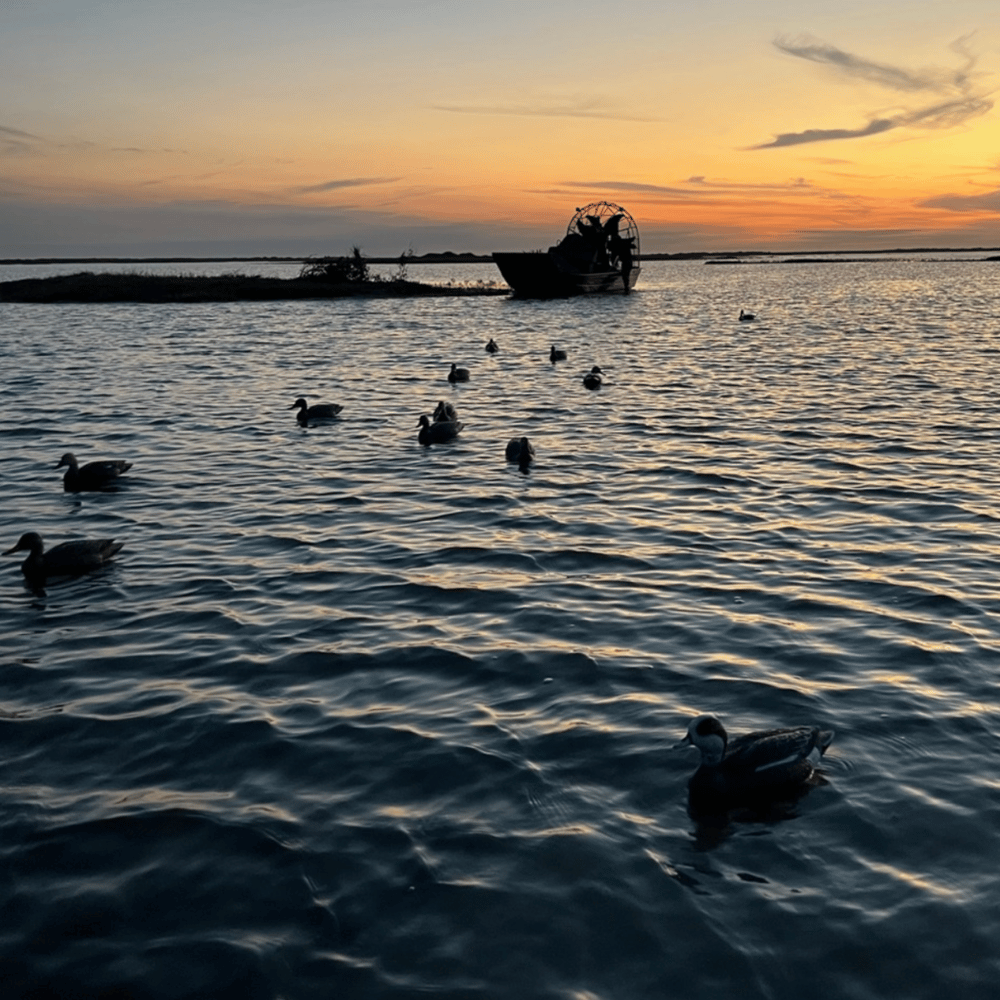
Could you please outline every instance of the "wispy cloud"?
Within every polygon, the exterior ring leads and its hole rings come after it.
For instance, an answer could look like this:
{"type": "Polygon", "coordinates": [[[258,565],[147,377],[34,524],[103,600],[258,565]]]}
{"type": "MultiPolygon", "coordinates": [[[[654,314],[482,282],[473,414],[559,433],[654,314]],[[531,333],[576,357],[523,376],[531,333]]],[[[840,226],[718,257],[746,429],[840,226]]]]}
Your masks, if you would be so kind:
{"type": "Polygon", "coordinates": [[[18,129],[0,126],[0,155],[7,156],[23,155],[35,152],[44,142],[40,137],[18,129]]]}
{"type": "Polygon", "coordinates": [[[957,195],[953,194],[943,195],[924,200],[918,203],[919,207],[940,208],[956,212],[984,212],[996,214],[1000,214],[1000,189],[972,195],[957,195]]]}
{"type": "Polygon", "coordinates": [[[785,193],[806,192],[816,194],[817,190],[807,179],[800,177],[783,182],[770,182],[752,183],[710,179],[702,175],[688,177],[677,186],[670,186],[618,180],[584,181],[563,181],[560,186],[564,189],[579,189],[591,191],[610,191],[665,196],[701,198],[715,194],[722,195],[733,193],[750,194],[758,193],[765,194],[777,192],[785,193]]]}
{"type": "Polygon", "coordinates": [[[956,127],[991,110],[994,105],[987,92],[974,89],[976,57],[969,50],[967,36],[952,42],[950,49],[963,58],[963,64],[957,69],[931,68],[911,69],[877,62],[846,52],[824,42],[806,38],[792,40],[780,38],[774,42],[776,48],[789,55],[825,66],[839,77],[862,80],[899,93],[924,93],[936,95],[938,99],[928,104],[900,109],[869,118],[866,124],[852,128],[808,128],[800,131],[779,133],[771,141],[755,145],[751,149],[770,149],[824,141],[862,138],[906,127],[940,129],[956,127]]]}
{"type": "Polygon", "coordinates": [[[307,194],[324,192],[349,188],[393,183],[399,181],[401,177],[362,177],[360,178],[350,178],[333,180],[317,184],[300,187],[296,189],[297,193],[307,194]]]}
{"type": "Polygon", "coordinates": [[[457,113],[493,116],[505,116],[575,118],[585,118],[637,122],[661,122],[666,119],[655,117],[645,117],[627,113],[609,106],[599,98],[578,98],[572,99],[529,103],[473,104],[433,104],[433,110],[457,113]]]}

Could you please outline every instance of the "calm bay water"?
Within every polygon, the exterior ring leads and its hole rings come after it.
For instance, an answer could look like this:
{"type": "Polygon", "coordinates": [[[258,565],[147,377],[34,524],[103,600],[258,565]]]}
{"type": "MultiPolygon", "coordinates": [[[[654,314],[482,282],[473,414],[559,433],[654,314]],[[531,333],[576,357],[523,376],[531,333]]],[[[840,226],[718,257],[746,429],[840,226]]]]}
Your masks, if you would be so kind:
{"type": "MultiPolygon", "coordinates": [[[[993,263],[914,260],[712,268],[699,263],[646,264],[635,296],[540,304],[498,298],[165,306],[2,306],[6,361],[0,380],[0,545],[36,529],[52,544],[71,537],[118,537],[126,546],[112,568],[31,594],[12,556],[1,564],[0,992],[4,997],[269,998],[801,998],[842,998],[995,997],[1000,979],[1000,696],[1000,524],[995,485],[1000,449],[1000,295],[993,263]],[[703,829],[686,814],[686,782],[697,761],[673,747],[693,714],[712,711],[733,731],[811,722],[837,731],[820,786],[784,818],[703,829]],[[68,449],[81,459],[129,458],[135,465],[118,492],[67,495],[53,466],[68,449]],[[417,417],[450,399],[467,425],[455,444],[425,448],[416,443],[417,417]],[[303,430],[288,408],[298,395],[345,405],[336,423],[303,430]],[[536,443],[538,459],[527,473],[503,461],[507,438],[524,433],[536,443]],[[590,394],[579,379],[594,363],[606,370],[606,387],[590,394]],[[452,361],[472,369],[466,386],[445,381],[452,361]],[[568,362],[548,364],[551,343],[567,348],[568,362]],[[736,322],[741,306],[758,312],[756,323],[736,322]]],[[[490,269],[411,269],[420,280],[493,278],[490,269]]]]}

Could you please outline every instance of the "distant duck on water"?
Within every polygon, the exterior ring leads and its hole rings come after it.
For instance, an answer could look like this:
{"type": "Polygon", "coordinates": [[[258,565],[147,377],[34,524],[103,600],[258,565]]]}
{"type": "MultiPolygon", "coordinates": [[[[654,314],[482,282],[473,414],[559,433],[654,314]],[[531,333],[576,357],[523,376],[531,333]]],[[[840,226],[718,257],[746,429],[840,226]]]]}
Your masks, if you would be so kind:
{"type": "Polygon", "coordinates": [[[756,319],[756,317],[754,313],[747,312],[742,309],[741,308],[739,316],[739,321],[752,321],[756,319]]]}
{"type": "Polygon", "coordinates": [[[433,412],[432,419],[435,422],[454,422],[458,420],[456,407],[452,403],[440,400],[433,412]]]}
{"type": "Polygon", "coordinates": [[[463,422],[456,420],[437,420],[433,422],[424,414],[418,420],[418,440],[420,444],[425,445],[443,443],[453,440],[465,426],[463,422]]]}
{"type": "Polygon", "coordinates": [[[506,460],[510,462],[516,462],[523,467],[529,464],[535,458],[535,448],[526,436],[510,438],[505,451],[506,460]]]}
{"type": "Polygon", "coordinates": [[[583,384],[587,389],[594,390],[601,388],[603,382],[602,377],[603,373],[601,368],[595,365],[583,378],[583,384]]]}
{"type": "Polygon", "coordinates": [[[67,470],[63,478],[64,490],[73,492],[90,490],[95,491],[105,489],[113,484],[115,480],[131,468],[133,463],[121,460],[93,461],[80,466],[74,454],[65,452],[55,467],[56,469],[66,466],[67,470]]]}
{"type": "Polygon", "coordinates": [[[452,383],[463,382],[469,381],[470,377],[470,371],[466,368],[460,368],[453,362],[447,379],[452,383]]]}
{"type": "Polygon", "coordinates": [[[562,349],[558,349],[553,345],[551,345],[549,359],[551,363],[568,359],[567,358],[567,352],[562,349]]]}
{"type": "Polygon", "coordinates": [[[499,352],[499,347],[493,338],[490,338],[485,347],[485,352],[493,354],[499,352]]]}
{"type": "Polygon", "coordinates": [[[701,763],[689,782],[690,806],[697,811],[723,811],[727,808],[799,796],[813,784],[823,783],[815,769],[835,736],[832,731],[806,726],[752,732],[730,739],[720,721],[713,715],[700,715],[690,722],[686,737],[677,746],[693,745],[701,752],[701,763]]]}
{"type": "Polygon", "coordinates": [[[327,420],[336,417],[343,409],[342,404],[326,403],[315,404],[309,407],[305,398],[301,396],[291,405],[290,409],[298,409],[296,416],[298,423],[303,426],[307,426],[310,422],[327,420]]]}

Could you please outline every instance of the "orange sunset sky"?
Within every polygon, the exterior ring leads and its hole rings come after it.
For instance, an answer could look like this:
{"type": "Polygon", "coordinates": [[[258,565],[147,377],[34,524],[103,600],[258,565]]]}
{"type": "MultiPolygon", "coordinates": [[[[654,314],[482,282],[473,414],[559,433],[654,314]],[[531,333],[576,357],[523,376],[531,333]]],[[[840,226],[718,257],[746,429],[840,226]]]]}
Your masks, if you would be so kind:
{"type": "Polygon", "coordinates": [[[416,0],[359,3],[237,0],[115,3],[41,0],[0,13],[4,85],[0,108],[0,257],[338,254],[357,244],[369,255],[541,248],[560,238],[575,207],[597,199],[618,202],[636,216],[644,251],[854,249],[1000,246],[1000,15],[996,0],[714,0],[655,2],[416,0]]]}

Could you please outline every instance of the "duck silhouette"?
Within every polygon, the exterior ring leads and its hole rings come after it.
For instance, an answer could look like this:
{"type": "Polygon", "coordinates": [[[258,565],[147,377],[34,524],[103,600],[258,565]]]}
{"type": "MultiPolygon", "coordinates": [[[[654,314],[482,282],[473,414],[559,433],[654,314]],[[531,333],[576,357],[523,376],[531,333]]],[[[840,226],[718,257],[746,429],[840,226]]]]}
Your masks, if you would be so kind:
{"type": "Polygon", "coordinates": [[[526,436],[510,438],[505,450],[506,460],[510,462],[516,462],[523,467],[530,463],[535,456],[535,448],[526,436]]]}
{"type": "Polygon", "coordinates": [[[739,321],[752,321],[756,319],[755,314],[747,312],[742,309],[741,308],[739,316],[739,321]]]}
{"type": "Polygon", "coordinates": [[[447,379],[452,383],[469,381],[470,375],[468,368],[460,368],[453,362],[447,379]]]}
{"type": "Polygon", "coordinates": [[[499,347],[493,338],[490,338],[485,347],[485,352],[493,354],[499,352],[499,347]]]}
{"type": "Polygon", "coordinates": [[[549,359],[551,363],[568,359],[567,358],[567,352],[562,349],[557,349],[553,344],[550,349],[549,359]]]}
{"type": "Polygon", "coordinates": [[[587,389],[594,390],[601,388],[603,383],[602,376],[603,373],[601,368],[595,365],[590,372],[584,375],[583,380],[583,384],[587,389]]]}
{"type": "Polygon", "coordinates": [[[730,739],[723,725],[714,715],[699,715],[690,722],[686,737],[676,746],[693,745],[701,752],[701,763],[689,781],[689,805],[692,810],[703,813],[724,811],[730,808],[803,795],[811,785],[823,783],[815,768],[833,740],[834,732],[812,726],[802,726],[751,732],[730,739]]]}
{"type": "Polygon", "coordinates": [[[300,397],[289,407],[299,411],[296,415],[297,422],[303,426],[307,426],[310,422],[327,420],[336,417],[343,409],[342,404],[328,403],[322,403],[309,406],[304,397],[300,397]]]}
{"type": "Polygon", "coordinates": [[[435,422],[454,422],[458,420],[457,409],[452,403],[440,400],[432,414],[432,420],[435,422]]]}
{"type": "Polygon", "coordinates": [[[29,584],[37,587],[50,577],[79,575],[103,567],[123,548],[124,543],[109,539],[80,539],[63,542],[45,552],[42,536],[37,532],[32,531],[22,534],[16,545],[1,554],[8,555],[21,551],[28,551],[28,555],[21,565],[22,572],[29,584]]]}
{"type": "Polygon", "coordinates": [[[55,468],[67,466],[67,470],[63,477],[64,491],[93,491],[105,489],[132,467],[132,462],[121,460],[91,461],[81,466],[73,453],[64,453],[55,468]]]}
{"type": "Polygon", "coordinates": [[[419,429],[418,436],[419,444],[428,445],[448,442],[454,439],[464,427],[464,423],[457,420],[440,420],[431,422],[425,413],[419,418],[418,425],[419,429]]]}

